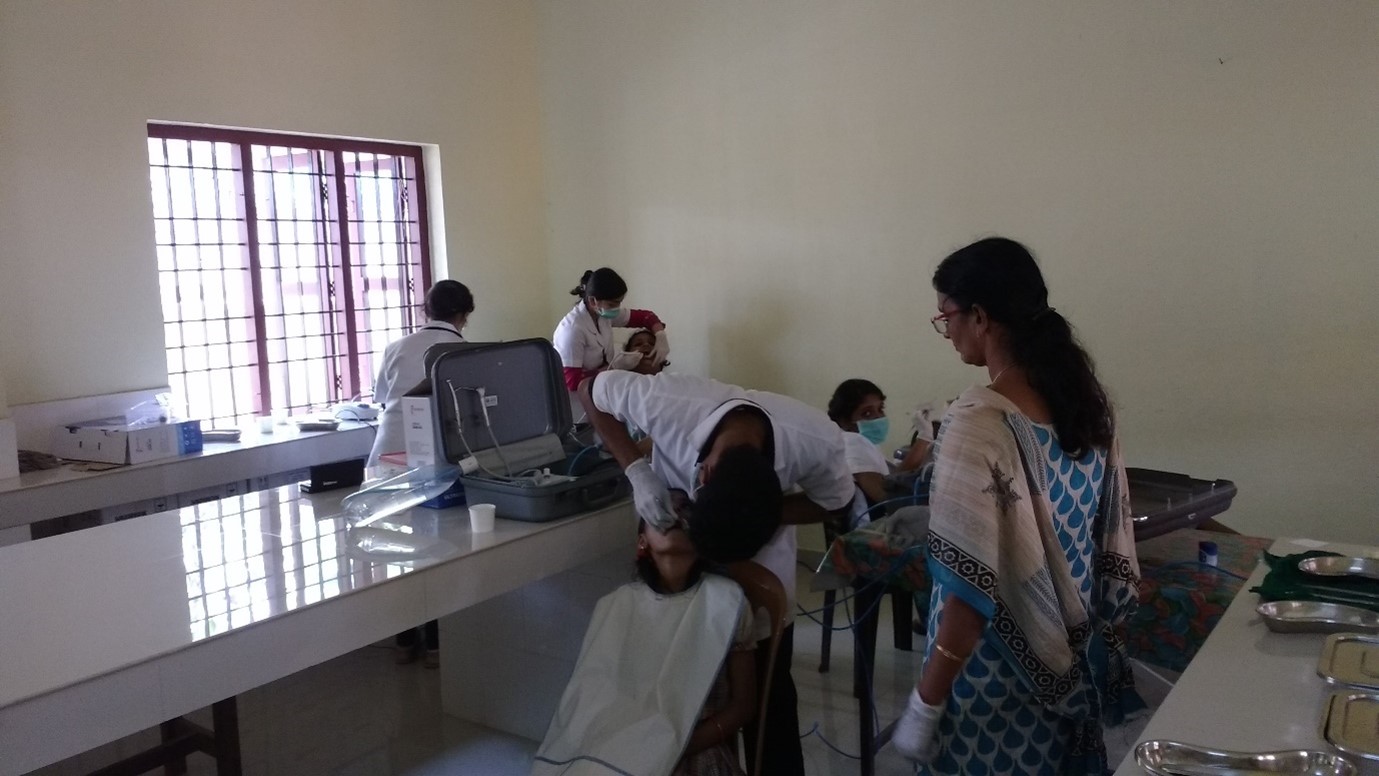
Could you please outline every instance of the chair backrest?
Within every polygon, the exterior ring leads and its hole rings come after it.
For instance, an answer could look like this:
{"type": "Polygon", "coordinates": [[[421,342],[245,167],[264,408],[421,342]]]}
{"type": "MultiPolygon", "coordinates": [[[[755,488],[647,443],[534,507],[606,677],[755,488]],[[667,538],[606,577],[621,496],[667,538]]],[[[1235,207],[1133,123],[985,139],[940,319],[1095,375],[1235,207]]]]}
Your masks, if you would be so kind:
{"type": "Polygon", "coordinates": [[[752,560],[728,564],[728,575],[743,589],[746,599],[754,614],[765,608],[771,623],[771,632],[768,651],[766,676],[757,685],[763,688],[757,711],[756,751],[752,753],[753,763],[752,774],[760,776],[764,747],[764,728],[775,661],[784,629],[791,623],[791,614],[787,609],[787,600],[784,588],[778,577],[768,569],[752,560]]]}

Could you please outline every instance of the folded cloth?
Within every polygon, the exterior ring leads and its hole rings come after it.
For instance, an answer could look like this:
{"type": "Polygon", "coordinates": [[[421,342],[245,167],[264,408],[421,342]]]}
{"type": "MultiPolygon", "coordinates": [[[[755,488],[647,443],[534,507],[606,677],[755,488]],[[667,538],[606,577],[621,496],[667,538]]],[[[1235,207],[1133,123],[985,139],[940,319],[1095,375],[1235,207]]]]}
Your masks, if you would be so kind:
{"type": "Polygon", "coordinates": [[[1265,553],[1264,558],[1270,569],[1261,584],[1250,589],[1266,601],[1287,600],[1316,601],[1354,606],[1379,612],[1379,581],[1356,577],[1328,577],[1305,573],[1298,568],[1299,561],[1310,557],[1337,556],[1335,553],[1314,550],[1280,557],[1265,553]]]}

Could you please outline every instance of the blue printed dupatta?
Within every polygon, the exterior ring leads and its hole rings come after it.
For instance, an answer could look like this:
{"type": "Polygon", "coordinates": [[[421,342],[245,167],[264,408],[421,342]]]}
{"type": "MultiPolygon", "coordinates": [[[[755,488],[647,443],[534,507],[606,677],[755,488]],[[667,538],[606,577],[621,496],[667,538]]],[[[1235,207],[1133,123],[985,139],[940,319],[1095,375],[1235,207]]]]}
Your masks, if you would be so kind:
{"type": "Polygon", "coordinates": [[[989,637],[1040,705],[1066,719],[1088,722],[1087,737],[1100,730],[1100,721],[1117,724],[1138,705],[1125,648],[1114,629],[1131,615],[1137,600],[1138,577],[1128,492],[1118,442],[1106,454],[1106,465],[1093,527],[1094,573],[1090,605],[1084,599],[1056,531],[1052,513],[1046,460],[1031,422],[1009,400],[986,387],[970,388],[952,405],[940,431],[932,486],[928,563],[934,581],[989,619],[989,637]]]}

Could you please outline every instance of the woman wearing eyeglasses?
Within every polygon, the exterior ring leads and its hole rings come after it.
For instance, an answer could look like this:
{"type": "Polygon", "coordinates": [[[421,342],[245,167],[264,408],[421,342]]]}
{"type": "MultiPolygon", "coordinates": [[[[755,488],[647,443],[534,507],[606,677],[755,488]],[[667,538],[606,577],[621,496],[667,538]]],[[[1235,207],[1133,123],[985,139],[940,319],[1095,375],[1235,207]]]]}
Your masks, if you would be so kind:
{"type": "Polygon", "coordinates": [[[933,580],[928,627],[930,636],[919,680],[891,740],[900,752],[923,763],[920,773],[1000,774],[1005,773],[1102,774],[1107,769],[1101,722],[1117,723],[1138,704],[1124,648],[1113,629],[1132,613],[1137,597],[1138,574],[1126,484],[1110,405],[1088,355],[1077,342],[1067,321],[1049,305],[1047,287],[1029,250],[1013,240],[990,237],[947,256],[933,275],[939,312],[931,321],[965,363],[986,368],[988,384],[967,390],[952,406],[936,442],[927,563],[933,580]]]}

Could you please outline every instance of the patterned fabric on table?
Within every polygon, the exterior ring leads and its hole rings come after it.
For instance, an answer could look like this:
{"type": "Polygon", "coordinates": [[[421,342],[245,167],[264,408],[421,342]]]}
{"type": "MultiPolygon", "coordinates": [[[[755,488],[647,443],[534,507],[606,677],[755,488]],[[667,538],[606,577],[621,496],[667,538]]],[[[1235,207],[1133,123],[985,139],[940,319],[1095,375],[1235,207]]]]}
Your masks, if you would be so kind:
{"type": "Polygon", "coordinates": [[[1178,672],[1183,671],[1201,647],[1258,562],[1261,555],[1274,540],[1267,538],[1185,529],[1139,543],[1138,548],[1142,568],[1140,607],[1127,625],[1126,640],[1131,656],[1146,663],[1178,672]],[[1204,540],[1218,545],[1218,564],[1215,568],[1197,563],[1199,544],[1204,540]]]}
{"type": "MultiPolygon", "coordinates": [[[[1273,539],[1192,529],[1184,529],[1136,544],[1141,568],[1140,606],[1123,630],[1130,656],[1152,665],[1181,673],[1199,650],[1226,609],[1245,583],[1236,577],[1248,577],[1273,539]],[[1200,541],[1212,541],[1218,545],[1218,567],[1206,567],[1196,563],[1200,541]]],[[[930,579],[922,558],[916,560],[913,540],[887,533],[883,524],[841,535],[830,547],[821,572],[845,580],[890,578],[907,589],[914,590],[922,611],[928,606],[930,579]]]]}

